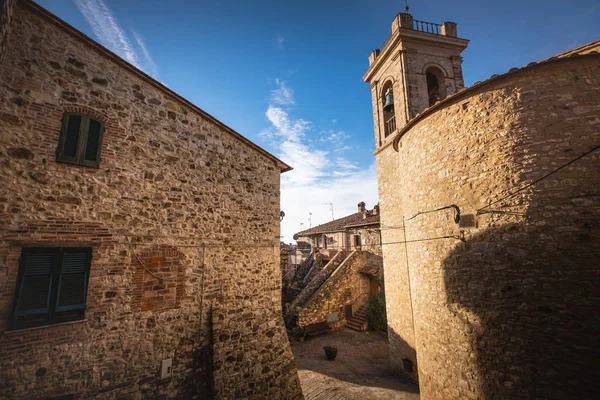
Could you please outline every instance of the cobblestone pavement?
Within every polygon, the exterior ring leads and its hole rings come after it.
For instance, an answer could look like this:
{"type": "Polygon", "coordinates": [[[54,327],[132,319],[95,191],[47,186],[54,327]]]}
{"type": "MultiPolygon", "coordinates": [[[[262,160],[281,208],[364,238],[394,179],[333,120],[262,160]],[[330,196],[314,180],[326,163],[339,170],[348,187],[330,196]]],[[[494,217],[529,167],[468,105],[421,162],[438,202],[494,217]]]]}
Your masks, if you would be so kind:
{"type": "Polygon", "coordinates": [[[389,363],[387,338],[384,334],[369,332],[357,332],[344,328],[327,334],[308,339],[302,343],[292,340],[292,347],[304,394],[306,400],[419,400],[418,387],[392,374],[389,363]],[[337,358],[333,361],[326,360],[323,349],[324,345],[335,345],[338,350],[337,358]]]}

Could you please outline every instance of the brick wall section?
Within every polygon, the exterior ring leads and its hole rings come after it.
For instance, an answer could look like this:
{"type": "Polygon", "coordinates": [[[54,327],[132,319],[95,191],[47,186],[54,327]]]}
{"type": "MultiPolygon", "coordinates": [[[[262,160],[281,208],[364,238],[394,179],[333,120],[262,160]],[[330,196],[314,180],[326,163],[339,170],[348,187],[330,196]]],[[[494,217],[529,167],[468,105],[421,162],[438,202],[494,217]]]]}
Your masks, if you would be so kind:
{"type": "Polygon", "coordinates": [[[252,398],[301,398],[300,387],[281,316],[279,254],[279,169],[273,160],[173,95],[113,60],[95,46],[81,40],[47,18],[26,1],[18,1],[14,12],[7,52],[0,69],[0,173],[3,190],[0,196],[0,333],[0,399],[46,398],[75,393],[82,398],[208,398],[213,385],[221,398],[236,398],[237,394],[254,392],[252,398]],[[13,304],[19,257],[24,246],[93,246],[85,321],[17,331],[7,331],[13,304]],[[62,114],[73,109],[89,113],[106,122],[100,168],[86,168],[55,162],[62,114]],[[165,382],[158,379],[161,359],[173,358],[173,377],[165,382]],[[263,368],[252,371],[251,379],[242,379],[258,359],[263,368]],[[49,370],[42,379],[34,373],[42,366],[49,370]],[[212,309],[220,311],[211,329],[212,309]],[[162,285],[150,272],[164,276],[162,285]],[[232,331],[231,338],[220,337],[225,331],[232,331]]]}
{"type": "Polygon", "coordinates": [[[298,317],[298,325],[303,326],[327,321],[327,315],[334,313],[338,313],[338,321],[330,324],[333,328],[343,326],[346,322],[344,310],[344,306],[350,304],[353,306],[353,311],[355,311],[363,305],[367,303],[369,291],[369,278],[359,273],[366,264],[367,260],[368,252],[364,251],[355,251],[350,254],[338,268],[312,297],[307,301],[298,317]]]}
{"type": "MultiPolygon", "coordinates": [[[[597,190],[600,185],[600,155],[597,151],[492,209],[508,212],[478,214],[476,228],[459,228],[450,209],[425,215],[406,221],[406,230],[382,230],[383,242],[408,241],[464,234],[465,242],[451,238],[384,246],[387,314],[392,364],[401,370],[403,357],[418,361],[418,375],[422,399],[535,398],[597,398],[600,394],[597,364],[600,335],[596,319],[600,301],[597,284],[600,279],[600,206],[597,190]],[[415,337],[411,318],[414,313],[415,337]]],[[[382,225],[402,226],[404,217],[450,204],[459,205],[462,214],[473,214],[482,207],[553,170],[600,144],[600,57],[588,56],[535,66],[485,84],[466,95],[449,101],[419,120],[401,137],[398,152],[388,147],[377,155],[382,225]]]]}

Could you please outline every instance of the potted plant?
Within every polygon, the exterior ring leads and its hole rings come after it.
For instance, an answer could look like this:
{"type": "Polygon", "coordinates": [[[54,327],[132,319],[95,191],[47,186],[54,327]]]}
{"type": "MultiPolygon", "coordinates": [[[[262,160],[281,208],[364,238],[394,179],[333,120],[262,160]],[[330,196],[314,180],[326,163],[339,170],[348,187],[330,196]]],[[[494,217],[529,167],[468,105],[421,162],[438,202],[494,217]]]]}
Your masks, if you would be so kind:
{"type": "Polygon", "coordinates": [[[337,354],[337,347],[331,345],[327,345],[322,348],[324,349],[327,360],[333,360],[336,358],[337,354]]]}
{"type": "Polygon", "coordinates": [[[304,328],[297,326],[293,328],[294,337],[295,336],[299,342],[303,342],[306,336],[306,332],[305,332],[304,328]]]}

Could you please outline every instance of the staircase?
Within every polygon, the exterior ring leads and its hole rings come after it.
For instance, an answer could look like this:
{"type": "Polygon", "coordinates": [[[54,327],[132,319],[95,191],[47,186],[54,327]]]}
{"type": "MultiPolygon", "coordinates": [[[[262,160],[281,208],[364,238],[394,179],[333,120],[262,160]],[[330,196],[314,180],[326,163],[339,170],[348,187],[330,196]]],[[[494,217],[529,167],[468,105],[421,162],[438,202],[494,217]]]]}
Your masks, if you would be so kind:
{"type": "Polygon", "coordinates": [[[368,323],[367,322],[367,305],[364,305],[356,312],[350,320],[348,320],[345,326],[356,331],[366,331],[368,323]]]}
{"type": "Polygon", "coordinates": [[[303,307],[310,299],[351,253],[348,251],[340,251],[330,260],[302,290],[300,294],[292,301],[287,311],[288,316],[296,315],[296,307],[303,307]]]}

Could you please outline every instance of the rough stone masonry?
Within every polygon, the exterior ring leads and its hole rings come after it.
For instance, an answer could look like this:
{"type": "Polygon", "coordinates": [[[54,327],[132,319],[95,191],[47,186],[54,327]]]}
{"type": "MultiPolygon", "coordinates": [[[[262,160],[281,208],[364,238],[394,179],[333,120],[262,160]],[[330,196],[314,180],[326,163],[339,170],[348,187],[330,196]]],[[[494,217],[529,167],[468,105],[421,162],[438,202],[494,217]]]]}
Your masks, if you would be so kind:
{"type": "Polygon", "coordinates": [[[410,16],[402,13],[395,21],[410,18],[410,25],[393,27],[389,46],[373,53],[371,66],[364,78],[371,83],[376,139],[376,152],[382,226],[398,227],[382,231],[390,357],[394,368],[418,380],[422,399],[600,399],[599,351],[600,263],[600,74],[600,41],[577,50],[494,77],[466,89],[447,81],[462,82],[460,68],[451,69],[447,64],[458,57],[467,41],[415,30],[410,16]],[[381,121],[384,85],[393,85],[398,128],[386,136],[381,121]],[[445,78],[448,97],[427,107],[428,83],[424,74],[432,68],[446,73],[439,79],[442,86],[445,78]],[[447,54],[452,46],[456,46],[454,54],[447,54]]]}
{"type": "Polygon", "coordinates": [[[281,314],[279,267],[279,175],[286,165],[34,3],[27,0],[4,1],[0,32],[0,280],[0,399],[51,398],[60,396],[141,399],[221,398],[294,399],[303,397],[281,314]],[[21,329],[12,326],[22,250],[35,247],[67,249],[92,248],[84,319],[21,329]],[[98,168],[56,162],[64,113],[83,114],[102,122],[105,127],[98,168]],[[172,360],[171,376],[161,380],[161,361],[172,360]]]}

